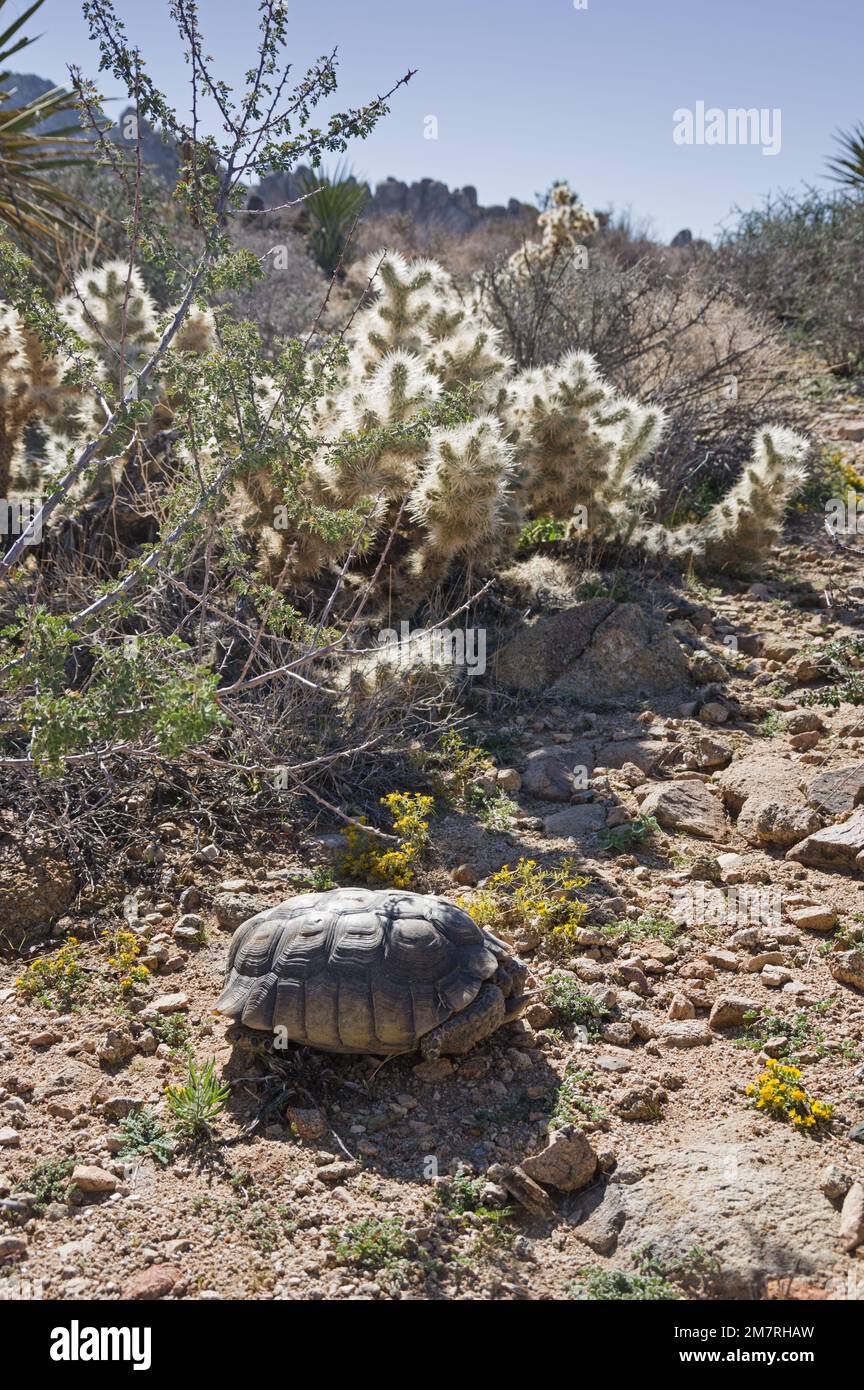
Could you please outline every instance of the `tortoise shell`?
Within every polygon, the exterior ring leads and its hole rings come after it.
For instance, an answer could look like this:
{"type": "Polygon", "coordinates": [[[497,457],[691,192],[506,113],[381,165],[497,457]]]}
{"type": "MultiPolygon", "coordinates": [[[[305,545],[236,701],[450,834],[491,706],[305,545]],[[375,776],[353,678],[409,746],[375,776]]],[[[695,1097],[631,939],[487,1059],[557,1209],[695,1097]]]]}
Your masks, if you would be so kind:
{"type": "MultiPolygon", "coordinates": [[[[396,890],[372,891],[359,887],[296,896],[249,919],[237,929],[231,942],[225,986],[215,1009],[254,1030],[283,1030],[287,1039],[327,1051],[389,1053],[413,1050],[422,1037],[473,1003],[485,982],[494,981],[506,998],[520,993],[526,971],[502,942],[476,925],[468,914],[446,899],[396,890]]],[[[507,1006],[508,1018],[518,1011],[507,1006]]]]}

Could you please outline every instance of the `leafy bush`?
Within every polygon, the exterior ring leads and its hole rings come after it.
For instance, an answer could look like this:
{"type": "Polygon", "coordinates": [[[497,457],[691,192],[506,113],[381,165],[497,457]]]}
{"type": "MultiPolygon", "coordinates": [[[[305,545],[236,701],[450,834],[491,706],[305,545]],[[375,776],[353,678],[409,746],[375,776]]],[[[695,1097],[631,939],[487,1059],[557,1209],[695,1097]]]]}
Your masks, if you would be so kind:
{"type": "Polygon", "coordinates": [[[838,370],[856,371],[864,359],[864,288],[860,274],[864,243],[864,201],[846,194],[828,195],[812,189],[802,195],[780,194],[766,201],[761,209],[739,214],[738,222],[727,235],[720,254],[724,271],[749,301],[770,311],[797,339],[820,348],[827,361],[838,370]]]}

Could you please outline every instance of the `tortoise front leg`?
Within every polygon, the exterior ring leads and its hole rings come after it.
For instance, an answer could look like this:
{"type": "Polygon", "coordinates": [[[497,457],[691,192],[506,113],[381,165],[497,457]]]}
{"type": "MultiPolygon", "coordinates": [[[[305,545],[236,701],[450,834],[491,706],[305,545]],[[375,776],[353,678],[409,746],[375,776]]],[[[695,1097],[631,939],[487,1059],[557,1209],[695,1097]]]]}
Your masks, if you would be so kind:
{"type": "Polygon", "coordinates": [[[485,983],[471,1004],[422,1037],[420,1041],[420,1049],[425,1059],[433,1060],[444,1054],[465,1054],[477,1043],[490,1035],[506,1020],[506,1007],[503,992],[494,983],[485,983]]]}

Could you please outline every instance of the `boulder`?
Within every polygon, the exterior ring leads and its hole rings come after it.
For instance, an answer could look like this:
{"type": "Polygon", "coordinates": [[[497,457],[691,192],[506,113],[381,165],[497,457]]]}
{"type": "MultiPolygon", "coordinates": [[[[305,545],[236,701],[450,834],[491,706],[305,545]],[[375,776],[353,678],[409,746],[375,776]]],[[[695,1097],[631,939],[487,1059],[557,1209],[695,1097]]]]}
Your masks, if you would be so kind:
{"type": "Polygon", "coordinates": [[[711,1009],[707,1025],[713,1030],[718,1031],[728,1028],[742,1025],[747,1015],[752,1013],[757,1014],[761,1011],[758,1003],[743,996],[725,994],[717,997],[711,1009]]]}
{"type": "Polygon", "coordinates": [[[597,1156],[584,1132],[576,1126],[569,1125],[551,1133],[547,1147],[538,1154],[525,1159],[521,1165],[523,1172],[536,1182],[566,1192],[572,1192],[584,1187],[593,1176],[597,1168],[597,1156]]]}
{"type": "Polygon", "coordinates": [[[675,781],[655,785],[641,802],[640,814],[654,816],[662,828],[671,831],[678,831],[712,840],[721,840],[726,838],[728,831],[721,804],[701,781],[675,781]]]}
{"type": "Polygon", "coordinates": [[[37,831],[25,830],[10,813],[5,813],[0,820],[0,950],[19,947],[34,936],[49,936],[52,923],[71,907],[78,889],[76,874],[69,863],[62,844],[53,837],[37,831]]]}
{"type": "Polygon", "coordinates": [[[828,959],[829,970],[834,979],[855,989],[864,992],[864,951],[855,949],[830,955],[828,959]]]}
{"type": "Polygon", "coordinates": [[[808,803],[824,817],[834,819],[851,811],[864,801],[864,763],[821,773],[810,782],[807,791],[808,803]]]}
{"type": "Polygon", "coordinates": [[[748,799],[755,797],[763,801],[775,801],[780,804],[804,805],[804,798],[801,791],[802,771],[797,764],[773,754],[756,753],[735,761],[718,776],[717,783],[721,790],[725,805],[731,814],[739,815],[748,799]]]}
{"type": "Polygon", "coordinates": [[[529,691],[551,690],[580,700],[587,706],[617,705],[641,696],[649,696],[687,687],[690,679],[686,654],[666,625],[648,616],[640,606],[597,598],[536,620],[499,649],[493,661],[496,678],[505,685],[529,691]]]}
{"type": "Polygon", "coordinates": [[[826,827],[809,836],[788,851],[786,858],[802,864],[825,868],[834,868],[864,871],[864,810],[858,809],[844,822],[826,827]]]}

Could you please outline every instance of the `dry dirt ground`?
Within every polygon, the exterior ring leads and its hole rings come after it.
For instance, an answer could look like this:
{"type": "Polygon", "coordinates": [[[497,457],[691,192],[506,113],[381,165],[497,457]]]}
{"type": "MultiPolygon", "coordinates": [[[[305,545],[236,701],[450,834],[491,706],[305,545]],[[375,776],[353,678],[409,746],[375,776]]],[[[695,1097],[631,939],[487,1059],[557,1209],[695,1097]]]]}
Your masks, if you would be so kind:
{"type": "Polygon", "coordinates": [[[803,826],[856,827],[864,792],[864,709],[806,703],[826,682],[812,664],[818,644],[864,633],[864,580],[855,540],[841,552],[803,521],[756,587],[687,589],[676,606],[644,591],[700,666],[701,683],[633,707],[587,711],[544,690],[496,708],[485,729],[498,737],[499,765],[520,772],[515,822],[498,831],[454,813],[434,821],[434,851],[420,888],[470,900],[487,874],[526,855],[551,866],[574,854],[590,910],[570,955],[555,959],[530,935],[519,940],[537,989],[529,1014],[462,1059],[423,1064],[416,1055],[388,1061],[287,1051],[213,1017],[231,935],[213,908],[229,893],[269,907],[328,869],[328,841],[301,834],[286,853],[251,847],[245,859],[194,852],[195,826],[163,822],[163,890],[133,893],[124,910],[154,967],[148,983],[125,999],[111,986],[105,949],[85,911],[64,916],[50,939],[0,963],[0,1291],[11,1297],[557,1299],[610,1293],[609,1271],[653,1276],[680,1297],[864,1299],[864,1257],[847,1193],[864,1174],[864,969],[855,977],[864,906],[864,871],[843,848],[817,865],[786,857],[806,839],[803,826]],[[231,1084],[212,1142],[176,1150],[169,1164],[121,1152],[123,1116],[149,1105],[168,1123],[164,1088],[183,1079],[186,1043],[231,1084]],[[572,1193],[548,1186],[546,1210],[527,1208],[500,1177],[546,1146],[551,1121],[565,1118],[585,1129],[599,1164],[589,1181],[572,1193]],[[746,1092],[770,1055],[798,1059],[807,1092],[834,1107],[830,1125],[811,1134],[757,1111],[746,1092]],[[15,988],[27,960],[56,953],[70,933],[80,938],[87,987],[72,1012],[53,1011],[15,988]],[[635,816],[652,789],[699,789],[697,812],[661,800],[660,830],[628,852],[602,848],[601,827],[635,816]],[[556,968],[602,1003],[606,1016],[591,1030],[561,1020],[544,1000],[543,984],[556,968]],[[541,790],[589,761],[587,788],[544,802],[541,790]],[[725,905],[719,920],[704,921],[693,907],[715,891],[725,905]],[[550,832],[548,818],[571,808],[583,833],[550,832]],[[816,776],[846,769],[828,796],[807,791],[816,776]],[[71,1164],[99,1170],[69,1188],[71,1164]],[[530,780],[543,762],[552,783],[530,780]],[[734,997],[726,1020],[715,1004],[734,997]],[[482,1182],[452,1183],[458,1172],[482,1182]]]}

